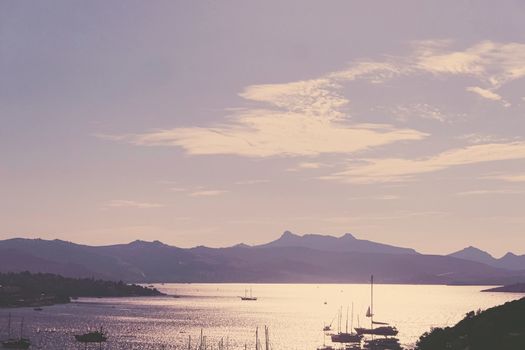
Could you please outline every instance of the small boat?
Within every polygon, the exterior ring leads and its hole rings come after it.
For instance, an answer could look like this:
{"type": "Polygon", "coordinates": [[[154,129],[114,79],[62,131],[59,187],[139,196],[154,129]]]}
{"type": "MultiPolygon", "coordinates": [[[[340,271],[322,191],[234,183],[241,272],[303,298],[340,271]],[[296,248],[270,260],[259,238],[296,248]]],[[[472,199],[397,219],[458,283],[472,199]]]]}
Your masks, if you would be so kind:
{"type": "Polygon", "coordinates": [[[317,350],[336,350],[331,346],[324,345],[322,346],[317,348],[317,350]]]}
{"type": "Polygon", "coordinates": [[[331,338],[332,342],[343,343],[356,343],[360,342],[363,336],[359,334],[353,333],[337,333],[339,334],[335,334],[331,335],[331,338]]]}
{"type": "Polygon", "coordinates": [[[346,344],[346,345],[344,349],[345,350],[361,350],[361,344],[359,343],[355,343],[351,344],[346,344]]]}
{"type": "Polygon", "coordinates": [[[98,332],[98,330],[78,335],[74,335],[75,339],[79,342],[84,343],[99,343],[106,342],[108,338],[107,339],[107,335],[103,332],[102,328],[102,326],[98,332]]]}
{"type": "Polygon", "coordinates": [[[323,344],[322,346],[317,348],[317,350],[336,350],[331,346],[327,346],[325,341],[326,339],[326,333],[323,333],[323,344]]]}
{"type": "Polygon", "coordinates": [[[36,311],[43,311],[43,308],[39,307],[37,307],[32,310],[36,311]]]}
{"type": "Polygon", "coordinates": [[[27,349],[30,347],[31,343],[29,339],[25,338],[20,338],[18,339],[10,339],[2,342],[2,346],[3,348],[12,349],[27,349]]]}
{"type": "Polygon", "coordinates": [[[9,312],[8,319],[8,339],[1,342],[3,348],[12,349],[27,349],[30,347],[31,343],[29,339],[23,337],[23,331],[24,319],[22,318],[21,322],[20,333],[20,337],[18,338],[11,338],[11,315],[9,312]]]}
{"type": "Polygon", "coordinates": [[[363,348],[367,350],[402,350],[402,348],[397,338],[376,338],[378,339],[374,339],[366,340],[364,344],[363,348]]]}
{"type": "Polygon", "coordinates": [[[333,323],[338,316],[339,314],[338,312],[331,321],[329,325],[325,325],[323,328],[323,331],[327,332],[332,330],[332,327],[333,323]]]}
{"type": "Polygon", "coordinates": [[[240,300],[249,301],[256,301],[257,299],[257,297],[253,297],[252,292],[252,288],[250,288],[250,295],[248,296],[246,288],[245,291],[245,295],[240,297],[242,299],[240,300]]]}
{"type": "Polygon", "coordinates": [[[374,328],[357,328],[355,329],[357,334],[361,334],[362,335],[366,334],[371,335],[392,336],[396,336],[399,332],[396,327],[395,327],[388,325],[387,326],[383,326],[374,328]]]}

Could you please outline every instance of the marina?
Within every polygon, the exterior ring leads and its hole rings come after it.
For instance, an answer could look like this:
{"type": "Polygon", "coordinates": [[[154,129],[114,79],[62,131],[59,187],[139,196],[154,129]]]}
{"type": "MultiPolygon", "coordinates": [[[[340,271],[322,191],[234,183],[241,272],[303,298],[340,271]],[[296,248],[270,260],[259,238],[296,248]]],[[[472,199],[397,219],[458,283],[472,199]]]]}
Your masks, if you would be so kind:
{"type": "MultiPolygon", "coordinates": [[[[216,347],[223,338],[224,347],[232,350],[255,349],[255,329],[259,326],[260,350],[264,348],[264,324],[271,332],[270,349],[294,350],[299,349],[311,350],[321,348],[324,340],[326,349],[349,348],[356,344],[333,343],[322,329],[327,320],[331,321],[342,305],[346,314],[346,305],[350,305],[349,320],[349,331],[351,326],[351,302],[354,302],[355,329],[366,324],[365,314],[370,304],[370,284],[257,284],[254,288],[257,292],[258,301],[254,303],[243,302],[237,295],[247,287],[239,284],[172,284],[154,285],[168,295],[156,297],[93,298],[79,298],[71,303],[45,307],[42,311],[35,311],[31,308],[0,309],[0,340],[6,340],[8,313],[12,315],[12,337],[18,338],[20,322],[24,317],[23,336],[31,341],[31,349],[85,349],[85,344],[78,342],[74,337],[102,327],[108,341],[101,344],[103,349],[135,349],[139,350],[168,349],[188,349],[188,341],[191,336],[191,349],[195,348],[202,329],[208,345],[216,347]],[[170,297],[176,293],[180,298],[170,297]]],[[[374,284],[374,313],[400,330],[396,337],[404,348],[410,348],[420,335],[434,327],[453,325],[460,320],[471,310],[483,309],[520,298],[520,294],[494,293],[479,293],[483,287],[469,286],[427,286],[374,284]]],[[[384,336],[374,336],[374,342],[365,342],[372,336],[364,336],[361,346],[370,348],[383,341],[384,336]]],[[[97,343],[90,343],[86,348],[96,350],[101,346],[97,343]]],[[[332,332],[337,332],[335,320],[332,332]]]]}

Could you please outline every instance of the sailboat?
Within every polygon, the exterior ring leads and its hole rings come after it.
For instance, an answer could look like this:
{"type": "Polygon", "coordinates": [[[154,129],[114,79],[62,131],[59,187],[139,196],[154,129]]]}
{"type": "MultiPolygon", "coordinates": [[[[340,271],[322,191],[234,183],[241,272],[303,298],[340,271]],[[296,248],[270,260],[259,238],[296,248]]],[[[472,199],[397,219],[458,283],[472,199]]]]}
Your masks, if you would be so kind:
{"type": "Polygon", "coordinates": [[[29,339],[23,337],[23,331],[24,319],[22,318],[21,322],[20,333],[20,337],[18,338],[11,338],[11,315],[9,312],[8,319],[8,339],[4,341],[1,342],[3,348],[14,349],[27,349],[30,347],[31,343],[29,339]]]}
{"type": "Polygon", "coordinates": [[[332,327],[333,323],[338,316],[339,313],[337,313],[331,321],[329,325],[324,325],[323,330],[323,331],[327,332],[332,330],[332,327]]]}
{"type": "Polygon", "coordinates": [[[365,334],[373,336],[370,339],[366,339],[363,346],[363,349],[368,350],[401,350],[402,348],[397,338],[388,336],[394,336],[398,334],[397,328],[389,325],[388,323],[382,322],[374,321],[373,294],[373,284],[374,280],[372,274],[371,279],[371,303],[366,312],[366,317],[370,318],[371,322],[370,328],[355,328],[356,332],[361,335],[365,334]],[[380,338],[374,339],[374,335],[384,336],[384,338],[380,338]],[[381,325],[378,327],[373,327],[376,325],[381,325]]]}
{"type": "MultiPolygon", "coordinates": [[[[347,306],[346,325],[346,329],[343,333],[341,329],[342,317],[342,307],[339,313],[338,328],[338,334],[332,334],[331,337],[332,342],[343,343],[355,343],[360,342],[363,336],[359,334],[351,332],[348,332],[348,308],[347,306]]],[[[352,305],[352,327],[353,325],[353,303],[352,305]]]]}
{"type": "Polygon", "coordinates": [[[333,347],[328,345],[327,347],[326,342],[326,333],[323,332],[323,344],[322,346],[317,348],[317,350],[334,350],[334,348],[333,347]]]}
{"type": "Polygon", "coordinates": [[[248,296],[246,288],[245,291],[245,295],[240,297],[242,299],[240,300],[251,301],[256,301],[257,299],[257,297],[253,297],[252,292],[252,288],[250,288],[250,295],[248,296]]]}

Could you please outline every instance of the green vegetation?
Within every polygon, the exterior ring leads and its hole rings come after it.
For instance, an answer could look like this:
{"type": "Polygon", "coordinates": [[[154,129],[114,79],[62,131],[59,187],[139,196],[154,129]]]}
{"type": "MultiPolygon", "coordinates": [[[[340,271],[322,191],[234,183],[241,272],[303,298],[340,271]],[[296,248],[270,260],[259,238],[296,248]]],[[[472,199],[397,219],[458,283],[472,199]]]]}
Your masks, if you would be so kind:
{"type": "Polygon", "coordinates": [[[435,328],[431,332],[423,334],[416,345],[416,350],[464,350],[468,349],[473,350],[521,350],[525,349],[525,298],[519,300],[508,302],[503,305],[492,308],[485,311],[470,312],[466,314],[465,318],[453,327],[439,328],[435,328]]]}
{"type": "Polygon", "coordinates": [[[70,298],[81,297],[117,297],[140,296],[158,296],[163,294],[156,289],[148,288],[137,285],[129,285],[121,281],[117,282],[91,279],[80,279],[68,278],[53,274],[48,274],[23,272],[21,273],[0,273],[0,307],[29,307],[51,305],[61,303],[68,303],[70,298]]]}

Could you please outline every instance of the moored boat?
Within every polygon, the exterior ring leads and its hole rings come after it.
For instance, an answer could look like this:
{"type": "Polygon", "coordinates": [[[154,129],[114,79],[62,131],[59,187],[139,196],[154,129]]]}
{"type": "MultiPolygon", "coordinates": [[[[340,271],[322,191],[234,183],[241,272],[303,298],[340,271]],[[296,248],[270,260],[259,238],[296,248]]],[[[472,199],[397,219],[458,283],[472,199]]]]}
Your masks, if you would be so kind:
{"type": "Polygon", "coordinates": [[[107,335],[103,332],[102,327],[98,330],[82,334],[76,335],[74,335],[75,339],[79,342],[84,343],[99,343],[106,342],[108,338],[107,339],[107,335]]]}
{"type": "Polygon", "coordinates": [[[361,327],[355,328],[356,333],[362,335],[379,335],[387,337],[390,336],[396,336],[399,332],[396,327],[392,326],[385,322],[374,321],[373,296],[374,279],[371,275],[371,303],[366,312],[366,317],[371,319],[371,328],[361,327]],[[376,325],[381,325],[378,327],[373,327],[376,325]]]}
{"type": "Polygon", "coordinates": [[[374,339],[366,340],[364,344],[363,348],[367,350],[402,350],[402,348],[397,338],[376,338],[378,339],[374,339]]]}
{"type": "Polygon", "coordinates": [[[9,339],[5,341],[2,342],[2,346],[3,348],[14,349],[27,349],[29,348],[31,344],[29,339],[25,338],[21,338],[17,339],[9,339]]]}
{"type": "MultiPolygon", "coordinates": [[[[357,333],[348,331],[348,309],[347,307],[346,328],[345,332],[341,331],[342,315],[342,309],[339,313],[338,326],[338,333],[330,335],[332,342],[337,343],[360,343],[363,336],[357,333]]],[[[353,303],[352,305],[352,325],[351,330],[353,326],[353,303]]]]}
{"type": "Polygon", "coordinates": [[[248,296],[246,288],[245,291],[245,295],[240,297],[242,299],[240,300],[249,301],[256,301],[257,299],[257,297],[254,297],[252,294],[252,288],[250,288],[250,295],[248,296]]]}
{"type": "Polygon", "coordinates": [[[21,321],[20,332],[20,337],[18,338],[12,338],[11,335],[11,315],[9,312],[8,319],[8,328],[7,326],[8,333],[8,339],[5,340],[1,342],[3,348],[14,349],[27,349],[30,347],[31,343],[29,339],[23,337],[23,331],[24,321],[23,317],[21,321]]]}

